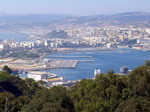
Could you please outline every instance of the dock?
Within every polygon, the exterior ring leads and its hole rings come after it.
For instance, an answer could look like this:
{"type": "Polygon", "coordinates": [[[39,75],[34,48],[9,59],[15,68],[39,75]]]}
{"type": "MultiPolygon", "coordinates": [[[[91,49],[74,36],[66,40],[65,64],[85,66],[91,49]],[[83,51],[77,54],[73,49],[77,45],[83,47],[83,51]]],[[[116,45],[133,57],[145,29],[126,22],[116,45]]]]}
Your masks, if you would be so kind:
{"type": "Polygon", "coordinates": [[[29,60],[17,59],[13,59],[9,61],[4,63],[0,63],[0,67],[2,69],[6,64],[9,68],[19,70],[23,70],[23,69],[27,71],[44,70],[54,69],[65,68],[76,68],[78,64],[78,63],[82,62],[85,63],[91,63],[95,61],[93,60],[70,60],[54,59],[50,59],[46,62],[36,62],[36,60],[29,60]]]}
{"type": "Polygon", "coordinates": [[[46,58],[91,58],[93,56],[46,56],[46,58]]]}
{"type": "Polygon", "coordinates": [[[75,68],[77,66],[78,62],[78,60],[50,60],[50,64],[49,62],[48,67],[50,65],[53,69],[53,67],[56,68],[75,68]]]}
{"type": "Polygon", "coordinates": [[[93,60],[78,60],[78,62],[82,62],[89,63],[93,63],[95,61],[93,60]]]}

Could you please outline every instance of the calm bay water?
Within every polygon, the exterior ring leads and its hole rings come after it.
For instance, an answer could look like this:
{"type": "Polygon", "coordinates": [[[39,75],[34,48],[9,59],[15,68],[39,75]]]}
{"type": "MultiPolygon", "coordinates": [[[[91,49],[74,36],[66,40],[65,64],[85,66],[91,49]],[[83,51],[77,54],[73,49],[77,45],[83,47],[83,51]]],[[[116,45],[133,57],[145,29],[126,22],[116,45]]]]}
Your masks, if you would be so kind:
{"type": "Polygon", "coordinates": [[[150,58],[150,53],[148,52],[136,50],[128,49],[118,49],[118,50],[114,52],[112,51],[98,51],[79,53],[61,54],[54,54],[51,56],[91,56],[91,58],[49,58],[52,59],[72,59],[90,60],[94,60],[94,63],[78,63],[77,67],[74,69],[59,69],[45,70],[48,72],[54,73],[58,75],[59,76],[63,76],[68,80],[77,80],[89,78],[93,78],[93,74],[95,69],[101,69],[102,74],[103,73],[106,73],[108,70],[113,69],[117,74],[120,70],[120,67],[125,66],[126,66],[131,70],[141,65],[143,65],[145,60],[149,60],[150,58]]]}

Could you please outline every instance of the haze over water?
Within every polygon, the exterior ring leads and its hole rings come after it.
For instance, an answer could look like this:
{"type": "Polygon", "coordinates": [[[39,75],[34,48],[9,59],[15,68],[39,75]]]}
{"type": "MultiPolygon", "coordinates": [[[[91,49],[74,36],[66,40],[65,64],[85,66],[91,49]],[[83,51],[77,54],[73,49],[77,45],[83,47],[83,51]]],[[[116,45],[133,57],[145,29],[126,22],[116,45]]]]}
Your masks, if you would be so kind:
{"type": "Polygon", "coordinates": [[[27,38],[27,36],[21,34],[13,33],[4,33],[0,32],[0,40],[6,40],[7,39],[12,40],[12,39],[18,42],[26,41],[30,41],[31,40],[27,38]]]}

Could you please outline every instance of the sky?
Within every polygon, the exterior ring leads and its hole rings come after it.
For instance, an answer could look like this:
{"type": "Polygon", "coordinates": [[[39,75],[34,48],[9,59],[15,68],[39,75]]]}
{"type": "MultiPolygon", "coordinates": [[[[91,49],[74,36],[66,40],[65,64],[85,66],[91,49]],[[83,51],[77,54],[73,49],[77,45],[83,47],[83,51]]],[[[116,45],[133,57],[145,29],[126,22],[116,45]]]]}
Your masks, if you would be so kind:
{"type": "Polygon", "coordinates": [[[46,14],[63,14],[80,15],[88,15],[107,14],[112,14],[126,12],[142,11],[143,12],[150,12],[150,0],[0,0],[0,14],[6,14],[4,13],[11,14],[31,14],[35,13],[46,14]]]}

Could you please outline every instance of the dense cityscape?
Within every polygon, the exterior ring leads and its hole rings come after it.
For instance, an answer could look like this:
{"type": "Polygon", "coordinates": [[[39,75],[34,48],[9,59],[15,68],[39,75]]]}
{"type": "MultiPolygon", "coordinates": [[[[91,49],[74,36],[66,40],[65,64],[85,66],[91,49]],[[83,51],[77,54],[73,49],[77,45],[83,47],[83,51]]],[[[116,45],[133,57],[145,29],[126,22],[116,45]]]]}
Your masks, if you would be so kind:
{"type": "MultiPolygon", "coordinates": [[[[95,61],[90,59],[88,60],[68,60],[64,59],[58,60],[48,59],[44,58],[49,54],[60,53],[80,52],[99,51],[114,51],[118,49],[116,48],[127,48],[141,50],[149,52],[150,50],[150,29],[148,28],[134,28],[130,27],[126,28],[104,28],[92,27],[89,27],[85,28],[81,28],[61,30],[55,30],[47,33],[47,34],[40,36],[42,37],[37,37],[34,35],[29,35],[28,39],[33,39],[29,41],[17,42],[12,39],[5,40],[1,40],[0,45],[1,58],[0,63],[1,61],[0,67],[2,68],[7,65],[8,66],[14,71],[14,74],[21,74],[26,73],[28,78],[32,78],[37,81],[42,80],[48,82],[44,85],[48,86],[55,85],[73,84],[77,81],[67,81],[66,82],[65,77],[57,77],[57,74],[50,73],[44,72],[37,72],[34,70],[44,70],[60,68],[76,68],[76,67],[79,62],[90,63],[88,62],[93,62],[95,61]]],[[[127,73],[128,69],[127,67],[123,67],[119,69],[123,69],[123,72],[119,72],[122,73],[127,73]]],[[[85,57],[86,59],[86,56],[75,56],[78,57],[85,57]]],[[[98,73],[92,73],[97,74],[101,74],[100,70],[98,73]]],[[[70,56],[63,56],[65,57],[69,57],[70,56]]]]}
{"type": "Polygon", "coordinates": [[[51,1],[45,0],[45,2],[33,0],[27,2],[14,0],[13,2],[7,0],[0,2],[0,84],[0,112],[149,112],[150,110],[150,52],[150,10],[149,8],[150,2],[145,0],[141,1],[136,0],[130,1],[129,0],[123,1],[116,0],[108,1],[100,0],[75,1],[59,0],[51,1]]]}
{"type": "MultiPolygon", "coordinates": [[[[48,47],[52,49],[59,48],[85,48],[90,47],[88,48],[105,47],[110,48],[114,46],[114,45],[119,46],[128,47],[143,50],[149,50],[150,46],[149,47],[150,41],[150,29],[148,28],[94,28],[96,27],[92,28],[81,28],[63,31],[64,30],[60,30],[54,31],[56,32],[52,34],[51,32],[46,35],[45,38],[48,38],[49,35],[53,37],[53,38],[48,39],[44,39],[41,37],[37,37],[40,39],[28,42],[15,42],[15,40],[1,40],[0,47],[1,52],[13,51],[17,51],[21,50],[38,48],[43,47],[48,47]],[[59,31],[61,31],[66,33],[65,37],[66,38],[58,37],[57,36],[62,33],[59,31]]],[[[27,38],[38,38],[33,35],[30,37],[27,38]]]]}
{"type": "MultiPolygon", "coordinates": [[[[66,25],[62,25],[63,31],[62,29],[52,30],[45,30],[41,28],[36,32],[41,32],[36,34],[32,28],[28,34],[26,29],[22,29],[26,31],[19,31],[23,34],[27,33],[26,37],[28,38],[28,41],[24,41],[18,42],[12,38],[6,39],[0,41],[0,54],[1,52],[0,67],[2,68],[5,66],[9,66],[13,70],[13,74],[18,75],[21,77],[20,74],[25,74],[24,78],[28,77],[38,81],[41,80],[46,81],[45,85],[47,86],[56,85],[60,85],[73,84],[78,80],[71,81],[67,81],[64,76],[58,78],[57,74],[46,72],[39,72],[39,70],[44,70],[60,68],[76,68],[79,62],[90,63],[95,61],[89,58],[92,56],[49,56],[49,54],[64,53],[69,53],[97,51],[115,51],[119,48],[126,48],[146,51],[149,52],[150,50],[150,28],[138,27],[137,28],[129,25],[128,27],[112,26],[107,26],[106,28],[100,27],[94,27],[90,26],[84,27],[81,25],[74,28],[65,28],[66,25]],[[47,59],[46,56],[53,57],[72,57],[85,58],[89,57],[88,61],[83,59],[82,60],[72,59],[73,60],[61,59],[47,59]]],[[[124,65],[122,68],[120,65],[120,73],[128,73],[128,68],[124,65]]],[[[100,74],[101,70],[99,69],[97,73],[94,73],[93,69],[93,79],[95,74],[100,74]]],[[[59,26],[56,28],[60,28],[59,26]]]]}

